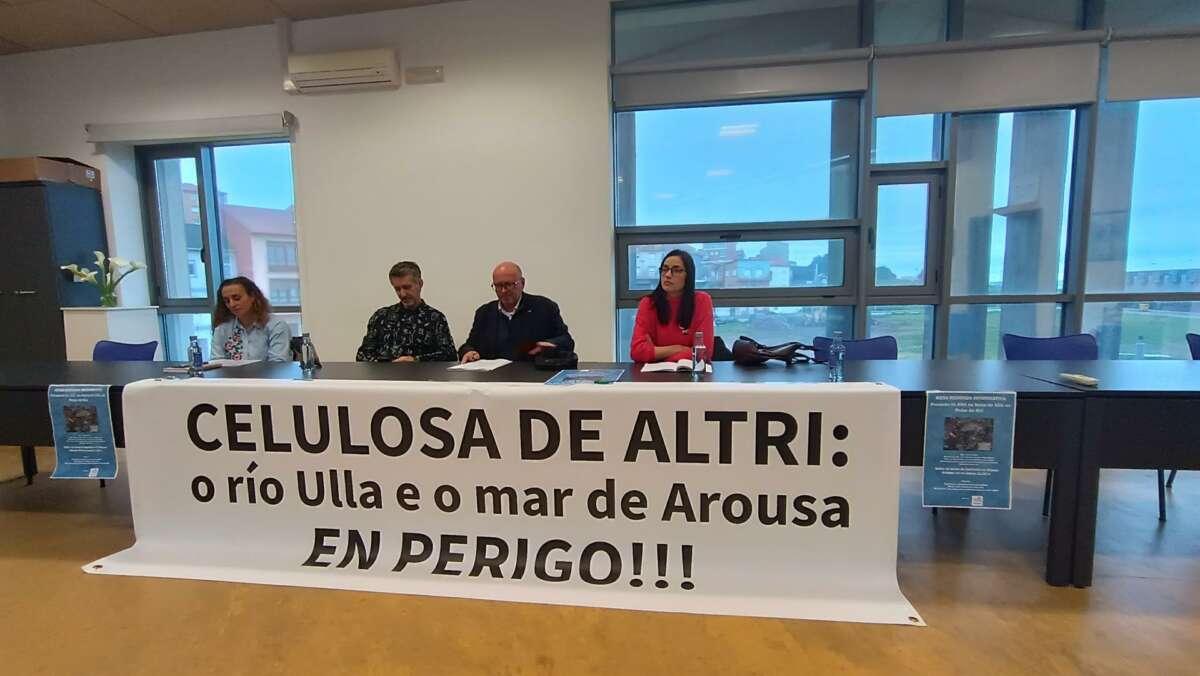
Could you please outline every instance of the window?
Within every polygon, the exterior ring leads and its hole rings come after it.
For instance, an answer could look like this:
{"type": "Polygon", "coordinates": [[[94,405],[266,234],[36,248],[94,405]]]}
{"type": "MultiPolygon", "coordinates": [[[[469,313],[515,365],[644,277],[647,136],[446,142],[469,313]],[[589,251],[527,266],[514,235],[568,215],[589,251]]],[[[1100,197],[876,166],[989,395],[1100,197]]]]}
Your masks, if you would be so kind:
{"type": "Polygon", "coordinates": [[[155,239],[158,244],[158,253],[163,263],[159,294],[170,299],[207,298],[207,275],[201,260],[203,241],[199,214],[195,159],[191,157],[172,157],[154,160],[152,165],[153,179],[157,188],[153,205],[156,223],[155,239]]]}
{"type": "Polygon", "coordinates": [[[267,266],[268,272],[277,272],[294,271],[298,269],[296,247],[295,242],[266,241],[267,266]]]}
{"type": "Polygon", "coordinates": [[[1074,31],[1083,28],[1083,3],[1079,0],[963,0],[963,38],[967,40],[1074,31]]]}
{"type": "Polygon", "coordinates": [[[153,245],[154,296],[163,316],[164,340],[168,359],[185,359],[188,335],[197,335],[206,346],[212,330],[210,316],[217,299],[216,290],[221,280],[244,274],[256,282],[281,315],[292,316],[298,328],[300,300],[290,145],[278,142],[230,145],[198,144],[138,147],[143,189],[146,199],[150,239],[153,245]]]}
{"type": "Polygon", "coordinates": [[[858,101],[840,99],[622,112],[617,114],[617,225],[622,226],[645,226],[808,221],[852,218],[857,204],[858,101]]]}
{"type": "Polygon", "coordinates": [[[1012,113],[963,115],[959,117],[956,168],[952,295],[963,295],[1059,293],[1064,287],[1066,236],[1073,146],[1074,112],[1069,109],[1012,113]]]}
{"type": "Polygon", "coordinates": [[[958,304],[952,306],[949,315],[949,337],[947,354],[949,358],[978,359],[1004,359],[1000,338],[1005,332],[1026,336],[1047,337],[1060,335],[1062,326],[1062,305],[1054,303],[1021,303],[1017,304],[958,304]]]}
{"type": "Polygon", "coordinates": [[[742,0],[738,2],[723,0],[703,0],[698,2],[669,2],[648,6],[615,5],[613,21],[613,64],[618,65],[660,65],[719,59],[750,58],[859,47],[859,0],[742,0]]]}
{"type": "Polygon", "coordinates": [[[883,306],[876,305],[868,307],[867,337],[892,336],[897,340],[899,359],[929,359],[933,358],[934,316],[934,307],[930,305],[905,305],[883,306]]]}
{"type": "Polygon", "coordinates": [[[299,280],[294,278],[268,278],[268,287],[264,291],[273,306],[294,306],[300,303],[300,287],[299,280]]]}
{"type": "Polygon", "coordinates": [[[874,44],[882,46],[924,43],[941,42],[946,39],[948,0],[875,0],[874,31],[874,44]]]}
{"type": "Polygon", "coordinates": [[[829,99],[617,112],[616,143],[618,357],[627,358],[638,300],[658,285],[661,260],[671,249],[686,249],[696,262],[696,286],[714,296],[716,333],[730,345],[742,334],[768,344],[803,340],[837,331],[852,336],[858,263],[857,202],[859,99],[829,99]]]}
{"type": "Polygon", "coordinates": [[[629,289],[652,291],[658,284],[660,263],[668,251],[678,248],[689,251],[696,264],[696,287],[703,290],[757,288],[839,287],[845,285],[845,239],[806,239],[802,240],[782,240],[632,245],[628,247],[629,289]]]}
{"type": "Polygon", "coordinates": [[[877,189],[875,279],[875,286],[923,286],[926,280],[928,216],[929,208],[929,183],[882,184],[877,189]]]}
{"type": "Polygon", "coordinates": [[[1200,302],[1130,302],[1086,303],[1083,315],[1083,330],[1097,336],[1101,359],[1190,359],[1190,352],[1184,336],[1188,333],[1200,333],[1200,302]]]}
{"type": "Polygon", "coordinates": [[[1140,294],[1200,292],[1200,236],[1196,227],[1200,206],[1200,133],[1195,125],[1200,118],[1200,98],[1108,104],[1103,111],[1100,124],[1088,256],[1086,289],[1089,294],[1134,292],[1140,294]]]}
{"type": "Polygon", "coordinates": [[[875,119],[875,129],[871,159],[872,164],[881,164],[938,161],[942,159],[941,144],[941,114],[921,114],[917,115],[882,117],[875,119]]]}
{"type": "Polygon", "coordinates": [[[1121,29],[1179,26],[1200,24],[1200,4],[1190,0],[1102,0],[1101,20],[1098,25],[1121,29]]]}

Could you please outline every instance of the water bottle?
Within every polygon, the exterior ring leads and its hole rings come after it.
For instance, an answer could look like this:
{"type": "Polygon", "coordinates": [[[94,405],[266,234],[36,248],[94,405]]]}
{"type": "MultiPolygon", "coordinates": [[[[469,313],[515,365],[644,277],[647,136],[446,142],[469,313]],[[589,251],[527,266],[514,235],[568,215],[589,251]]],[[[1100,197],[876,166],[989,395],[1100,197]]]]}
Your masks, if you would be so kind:
{"type": "Polygon", "coordinates": [[[1146,344],[1143,336],[1138,335],[1135,347],[1135,359],[1145,359],[1145,352],[1146,344]]]}
{"type": "Polygon", "coordinates": [[[844,376],[845,346],[841,331],[835,331],[829,349],[828,359],[829,375],[829,381],[834,382],[844,382],[844,376]]]}
{"type": "Polygon", "coordinates": [[[693,334],[692,357],[692,374],[701,374],[705,373],[706,359],[706,346],[704,340],[704,332],[698,331],[693,334]]]}
{"type": "Polygon", "coordinates": [[[302,372],[306,378],[311,378],[316,367],[315,349],[308,333],[306,332],[302,334],[302,341],[300,353],[300,367],[302,372]]]}
{"type": "Polygon", "coordinates": [[[196,335],[189,336],[188,357],[188,372],[190,376],[201,376],[203,372],[204,359],[202,351],[196,335]]]}

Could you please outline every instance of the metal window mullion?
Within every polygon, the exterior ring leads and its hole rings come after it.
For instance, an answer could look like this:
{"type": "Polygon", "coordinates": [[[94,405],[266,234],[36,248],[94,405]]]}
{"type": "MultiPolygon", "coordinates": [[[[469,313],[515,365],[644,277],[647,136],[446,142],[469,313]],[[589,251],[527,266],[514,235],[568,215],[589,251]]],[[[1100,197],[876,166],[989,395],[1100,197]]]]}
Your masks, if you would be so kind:
{"type": "Polygon", "coordinates": [[[1097,141],[1098,111],[1100,103],[1088,106],[1078,114],[1075,137],[1076,147],[1071,196],[1072,204],[1070,215],[1064,276],[1065,292],[1071,297],[1064,319],[1064,331],[1072,334],[1081,332],[1083,316],[1083,299],[1085,291],[1094,177],[1094,160],[1097,141]],[[1086,135],[1086,142],[1081,144],[1081,132],[1086,135]]]}
{"type": "MultiPolygon", "coordinates": [[[[870,174],[902,175],[906,173],[917,174],[923,174],[945,170],[947,163],[943,161],[929,161],[925,162],[913,162],[895,163],[873,164],[869,165],[870,174]]],[[[935,135],[939,132],[935,130],[935,135]]]]}
{"type": "Polygon", "coordinates": [[[1074,296],[1066,293],[1056,294],[1003,294],[989,295],[985,294],[971,295],[949,296],[949,302],[953,304],[1015,304],[1038,303],[1069,303],[1074,296]]]}
{"type": "MultiPolygon", "coordinates": [[[[850,338],[866,337],[867,328],[866,296],[869,285],[873,283],[873,252],[868,232],[874,228],[876,219],[873,207],[875,200],[874,190],[872,186],[870,169],[874,138],[874,76],[875,66],[873,58],[867,68],[867,88],[860,99],[859,118],[859,141],[858,164],[856,175],[857,197],[856,203],[858,222],[857,263],[855,273],[855,303],[852,320],[850,338]]],[[[874,3],[871,2],[870,13],[873,26],[874,3]]]]}
{"type": "Polygon", "coordinates": [[[886,306],[923,305],[936,306],[939,298],[935,295],[911,294],[913,295],[882,296],[874,295],[868,295],[866,299],[866,303],[867,307],[886,306]]]}
{"type": "Polygon", "coordinates": [[[1200,302],[1200,292],[1168,292],[1158,294],[1136,293],[1102,293],[1084,294],[1083,303],[1143,303],[1166,302],[1200,302]]]}
{"type": "MultiPolygon", "coordinates": [[[[670,236],[683,235],[694,238],[699,234],[723,233],[754,234],[772,234],[782,231],[808,232],[814,230],[827,230],[843,228],[855,228],[860,224],[860,219],[824,219],[826,220],[728,223],[678,224],[646,226],[617,226],[615,230],[616,236],[670,236]]],[[[812,239],[817,238],[809,234],[804,238],[812,239]]]]}
{"type": "Polygon", "coordinates": [[[217,215],[219,208],[211,146],[198,146],[198,169],[197,173],[199,204],[202,226],[202,236],[206,255],[204,261],[209,291],[209,299],[214,302],[219,296],[218,290],[222,281],[224,280],[219,232],[219,219],[217,215]]]}
{"type": "Polygon", "coordinates": [[[956,159],[958,136],[958,115],[946,115],[949,124],[946,156],[947,166],[941,224],[942,235],[940,239],[941,253],[941,264],[937,279],[938,302],[935,308],[933,353],[935,359],[946,359],[948,354],[949,312],[952,269],[954,220],[953,215],[956,180],[956,159]]]}

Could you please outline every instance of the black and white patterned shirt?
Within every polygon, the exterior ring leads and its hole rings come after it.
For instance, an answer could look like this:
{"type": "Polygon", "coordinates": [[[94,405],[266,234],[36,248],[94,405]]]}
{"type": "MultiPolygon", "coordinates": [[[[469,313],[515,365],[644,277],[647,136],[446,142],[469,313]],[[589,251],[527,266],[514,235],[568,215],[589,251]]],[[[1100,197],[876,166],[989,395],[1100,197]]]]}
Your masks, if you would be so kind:
{"type": "Polygon", "coordinates": [[[444,314],[422,302],[417,308],[408,311],[400,303],[377,310],[369,320],[366,333],[356,356],[356,361],[390,362],[402,356],[413,356],[419,361],[457,361],[457,356],[454,341],[444,314]]]}

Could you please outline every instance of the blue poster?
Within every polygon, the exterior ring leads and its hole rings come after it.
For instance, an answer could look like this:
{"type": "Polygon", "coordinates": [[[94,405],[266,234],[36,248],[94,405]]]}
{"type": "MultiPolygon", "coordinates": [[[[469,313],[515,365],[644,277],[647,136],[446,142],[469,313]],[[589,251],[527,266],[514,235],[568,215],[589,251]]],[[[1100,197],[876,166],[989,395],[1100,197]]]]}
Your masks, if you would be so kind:
{"type": "Polygon", "coordinates": [[[619,381],[624,372],[624,369],[586,369],[582,370],[562,370],[543,384],[550,385],[597,384],[609,384],[619,381]]]}
{"type": "Polygon", "coordinates": [[[109,402],[109,385],[51,385],[48,390],[49,408],[56,450],[56,465],[51,479],[114,479],[118,471],[109,402]]]}
{"type": "Polygon", "coordinates": [[[1010,509],[1013,459],[1013,435],[1016,400],[1016,392],[953,392],[929,391],[927,395],[923,481],[923,506],[928,507],[950,507],[996,509],[1010,509]]]}

